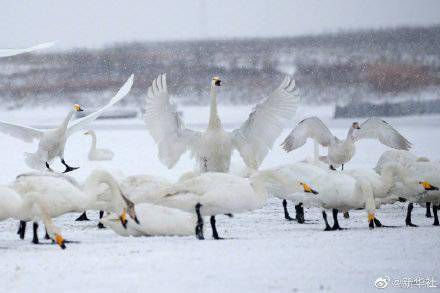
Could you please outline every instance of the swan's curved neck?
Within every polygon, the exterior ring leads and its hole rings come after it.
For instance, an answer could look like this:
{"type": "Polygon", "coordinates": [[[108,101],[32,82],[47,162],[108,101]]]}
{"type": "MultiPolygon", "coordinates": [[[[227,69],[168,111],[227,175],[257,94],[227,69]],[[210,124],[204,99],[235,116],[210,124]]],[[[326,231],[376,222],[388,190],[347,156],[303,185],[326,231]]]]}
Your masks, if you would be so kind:
{"type": "Polygon", "coordinates": [[[59,129],[63,129],[63,130],[67,129],[67,127],[71,119],[76,111],[73,108],[68,114],[61,125],[60,124],[59,129]]]}
{"type": "Polygon", "coordinates": [[[347,134],[346,141],[354,142],[353,141],[353,136],[354,128],[352,127],[351,126],[347,134]]]}
{"type": "Polygon", "coordinates": [[[208,129],[212,129],[221,128],[222,126],[220,119],[218,115],[217,106],[217,97],[216,86],[213,84],[211,84],[211,98],[210,113],[210,117],[209,122],[208,129]]]}
{"type": "MultiPolygon", "coordinates": [[[[99,195],[104,191],[100,189],[101,184],[105,184],[109,186],[110,192],[110,201],[113,207],[120,207],[124,205],[123,201],[118,183],[116,181],[111,174],[106,171],[100,170],[95,170],[87,179],[84,185],[83,191],[84,191],[87,197],[87,206],[93,206],[97,201],[99,195]]],[[[119,212],[118,210],[114,212],[119,212]]]]}
{"type": "Polygon", "coordinates": [[[97,142],[96,135],[93,131],[90,131],[89,133],[91,136],[92,137],[92,141],[90,149],[90,153],[94,152],[96,150],[96,146],[97,142]]]}

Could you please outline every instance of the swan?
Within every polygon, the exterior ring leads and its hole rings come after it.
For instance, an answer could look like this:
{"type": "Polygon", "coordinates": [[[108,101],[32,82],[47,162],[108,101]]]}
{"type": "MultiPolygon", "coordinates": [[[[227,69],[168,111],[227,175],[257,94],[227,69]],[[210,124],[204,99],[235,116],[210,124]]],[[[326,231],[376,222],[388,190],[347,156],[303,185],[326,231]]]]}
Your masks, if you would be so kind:
{"type": "Polygon", "coordinates": [[[81,105],[75,104],[62,123],[57,128],[45,130],[38,129],[0,121],[0,131],[26,142],[31,143],[34,139],[39,140],[38,150],[34,153],[25,153],[25,162],[30,168],[42,171],[45,167],[51,171],[49,164],[55,157],[60,157],[62,163],[66,168],[64,172],[66,173],[77,169],[66,164],[64,160],[64,147],[69,136],[85,127],[101,115],[106,110],[126,96],[132,87],[133,81],[133,74],[130,77],[108,104],[99,110],[83,118],[76,120],[69,124],[70,120],[77,111],[82,111],[81,105]]]}
{"type": "Polygon", "coordinates": [[[390,194],[396,195],[409,201],[407,212],[407,216],[405,221],[407,226],[411,226],[415,227],[411,220],[411,215],[413,207],[413,203],[421,203],[429,202],[433,204],[434,220],[433,225],[438,226],[440,225],[437,213],[440,205],[440,192],[438,187],[440,186],[440,164],[436,162],[432,162],[423,157],[419,158],[408,152],[408,153],[393,151],[386,151],[379,159],[375,169],[378,172],[382,172],[385,165],[389,162],[396,162],[406,169],[410,177],[424,184],[425,192],[421,192],[413,190],[402,184],[397,185],[390,192],[390,194]]]}
{"type": "Polygon", "coordinates": [[[304,145],[308,138],[312,138],[321,145],[328,148],[328,155],[320,158],[325,162],[333,169],[341,165],[343,171],[344,164],[351,160],[355,153],[355,143],[361,139],[368,138],[377,139],[385,145],[396,149],[407,150],[411,147],[411,143],[389,124],[380,118],[375,117],[371,117],[361,124],[354,122],[348,131],[346,139],[341,140],[333,135],[325,124],[318,118],[314,116],[303,120],[294,128],[281,145],[287,153],[304,145]]]}
{"type": "Polygon", "coordinates": [[[182,154],[190,150],[197,163],[197,172],[222,172],[226,173],[229,171],[232,151],[237,150],[248,167],[254,170],[258,168],[282,130],[284,125],[290,121],[295,114],[300,98],[294,90],[296,84],[290,77],[286,77],[279,87],[260,103],[255,108],[240,128],[230,132],[225,131],[218,115],[217,106],[217,95],[216,88],[221,85],[221,80],[217,77],[213,78],[211,84],[211,99],[209,123],[205,131],[194,131],[186,128],[175,106],[171,104],[167,88],[166,74],[157,77],[149,88],[146,102],[144,118],[147,129],[158,146],[160,161],[169,168],[173,167],[177,162],[182,154]]]}
{"type": "Polygon", "coordinates": [[[96,139],[96,134],[92,129],[84,133],[86,135],[90,135],[92,138],[92,142],[90,150],[88,155],[88,159],[91,161],[103,161],[112,160],[114,156],[114,154],[111,150],[105,149],[96,148],[97,138],[96,139]]]}
{"type": "Polygon", "coordinates": [[[134,208],[134,204],[127,198],[121,192],[118,184],[111,174],[103,170],[94,170],[87,178],[85,182],[81,187],[74,179],[68,176],[49,171],[41,172],[32,172],[19,175],[15,181],[11,184],[11,188],[23,197],[31,193],[41,201],[47,205],[47,211],[51,218],[72,212],[81,212],[89,209],[106,210],[120,214],[120,221],[125,227],[127,220],[126,212],[137,222],[138,222],[134,208]],[[106,199],[105,201],[98,197],[102,191],[101,184],[109,185],[110,191],[110,205],[106,199]]]}
{"type": "MultiPolygon", "coordinates": [[[[233,214],[258,209],[262,207],[266,201],[267,196],[266,187],[267,177],[265,172],[255,172],[249,179],[239,177],[225,173],[211,172],[206,172],[199,175],[191,176],[172,185],[170,187],[159,190],[157,194],[150,197],[150,203],[178,209],[190,213],[196,214],[197,218],[197,223],[195,226],[195,233],[198,240],[204,240],[203,228],[204,224],[203,216],[210,216],[210,221],[214,239],[221,239],[218,234],[216,226],[215,216],[221,214],[233,214]]],[[[306,192],[306,184],[301,185],[298,183],[293,189],[306,192]]]]}
{"type": "Polygon", "coordinates": [[[111,213],[102,218],[100,221],[104,226],[108,227],[121,236],[184,236],[193,235],[195,226],[197,222],[197,218],[192,214],[184,212],[183,211],[162,206],[153,205],[148,203],[135,204],[135,211],[140,223],[139,225],[133,221],[128,220],[126,228],[122,225],[117,214],[111,213]]]}
{"type": "Polygon", "coordinates": [[[53,223],[46,210],[47,209],[44,203],[32,193],[27,194],[26,196],[22,196],[13,189],[5,186],[0,186],[0,221],[10,218],[18,219],[22,221],[36,221],[39,219],[43,220],[49,237],[55,241],[62,249],[65,249],[65,242],[58,228],[53,223]]]}
{"type": "Polygon", "coordinates": [[[3,57],[8,57],[31,52],[38,50],[46,49],[51,47],[57,42],[55,41],[53,42],[49,42],[40,44],[32,47],[21,49],[0,49],[0,58],[3,57]]]}

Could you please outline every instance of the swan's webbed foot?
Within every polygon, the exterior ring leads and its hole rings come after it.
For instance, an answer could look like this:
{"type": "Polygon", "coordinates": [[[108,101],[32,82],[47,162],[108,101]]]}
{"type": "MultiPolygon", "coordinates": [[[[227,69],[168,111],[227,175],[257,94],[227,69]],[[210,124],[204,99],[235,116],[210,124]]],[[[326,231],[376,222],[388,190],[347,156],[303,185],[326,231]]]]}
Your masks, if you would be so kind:
{"type": "Polygon", "coordinates": [[[329,166],[330,170],[336,171],[335,167],[332,165],[329,166]]]}
{"type": "Polygon", "coordinates": [[[215,216],[211,216],[210,218],[210,222],[212,229],[212,233],[213,233],[212,235],[215,240],[220,240],[225,238],[219,237],[216,227],[216,223],[215,216]]]}
{"type": "Polygon", "coordinates": [[[323,209],[322,214],[323,218],[325,222],[325,227],[324,231],[332,231],[331,227],[330,226],[327,219],[327,215],[325,211],[323,209]]]}
{"type": "Polygon", "coordinates": [[[409,203],[408,205],[407,212],[407,216],[405,222],[407,226],[414,227],[418,227],[418,226],[412,223],[411,219],[411,215],[413,208],[413,203],[409,203]]]}
{"type": "Polygon", "coordinates": [[[285,199],[283,199],[282,203],[284,212],[284,216],[286,220],[290,221],[294,221],[295,219],[291,217],[290,217],[287,207],[287,200],[285,199]]]}
{"type": "Polygon", "coordinates": [[[349,219],[350,217],[349,212],[345,212],[344,211],[343,216],[345,219],[349,219]]]}
{"type": "Polygon", "coordinates": [[[199,203],[197,203],[195,207],[195,209],[197,216],[197,223],[195,228],[195,232],[197,239],[202,240],[204,240],[203,229],[203,219],[200,212],[200,209],[202,205],[199,203]]]}
{"type": "Polygon", "coordinates": [[[32,243],[35,244],[39,244],[39,240],[37,232],[38,232],[38,226],[39,226],[37,222],[33,222],[33,236],[32,243]]]}
{"type": "Polygon", "coordinates": [[[25,221],[20,221],[19,225],[19,229],[18,229],[17,233],[22,241],[25,237],[26,223],[25,221]]]}
{"type": "Polygon", "coordinates": [[[45,230],[45,237],[43,237],[47,240],[51,239],[49,235],[48,234],[47,230],[45,230]]]}
{"type": "Polygon", "coordinates": [[[67,173],[73,171],[77,169],[79,169],[79,167],[72,167],[66,164],[64,160],[65,159],[61,159],[62,164],[66,167],[65,171],[62,173],[67,173]]]}
{"type": "Polygon", "coordinates": [[[226,214],[224,215],[230,218],[233,218],[234,216],[234,215],[230,213],[226,213],[228,214],[226,214]]]}
{"type": "Polygon", "coordinates": [[[434,222],[433,225],[436,226],[440,226],[438,215],[438,213],[439,205],[433,205],[434,222]]]}
{"type": "Polygon", "coordinates": [[[87,216],[87,215],[85,211],[76,219],[74,220],[77,221],[90,221],[90,220],[87,216]]]}
{"type": "MultiPolygon", "coordinates": [[[[431,202],[426,202],[426,216],[427,218],[431,218],[432,217],[431,210],[431,202]]],[[[433,210],[435,206],[436,205],[433,205],[433,210]]]]}
{"type": "Polygon", "coordinates": [[[338,209],[332,209],[333,218],[334,222],[334,224],[332,228],[332,230],[342,230],[344,229],[340,227],[337,216],[338,216],[338,209]]]}
{"type": "MultiPolygon", "coordinates": [[[[99,230],[100,229],[105,229],[105,227],[100,221],[97,226],[99,230]]],[[[102,219],[104,214],[104,211],[99,211],[99,219],[102,219]]]]}
{"type": "Polygon", "coordinates": [[[304,211],[304,207],[303,209],[302,203],[297,204],[299,205],[295,205],[296,217],[296,221],[300,224],[304,224],[305,222],[304,211]]]}

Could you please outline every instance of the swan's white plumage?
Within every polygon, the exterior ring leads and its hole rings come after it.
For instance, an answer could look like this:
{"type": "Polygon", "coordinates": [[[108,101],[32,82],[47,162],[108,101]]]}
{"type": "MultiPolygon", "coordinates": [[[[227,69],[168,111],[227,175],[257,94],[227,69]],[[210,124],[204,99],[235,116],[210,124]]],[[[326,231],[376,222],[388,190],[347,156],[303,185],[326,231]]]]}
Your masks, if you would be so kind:
{"type": "Polygon", "coordinates": [[[40,44],[32,47],[21,49],[0,49],[0,57],[7,57],[25,53],[27,53],[35,51],[49,48],[53,46],[56,42],[56,41],[52,42],[49,42],[40,44]]]}
{"type": "Polygon", "coordinates": [[[44,131],[42,130],[16,124],[5,122],[0,121],[0,131],[11,136],[21,140],[25,142],[32,143],[35,139],[39,139],[43,137],[44,133],[44,131]]]}
{"type": "Polygon", "coordinates": [[[92,141],[90,149],[88,155],[88,159],[91,161],[105,161],[112,160],[114,156],[114,153],[110,150],[96,147],[97,141],[96,133],[92,130],[90,130],[85,133],[86,135],[90,135],[92,137],[92,141]]]}

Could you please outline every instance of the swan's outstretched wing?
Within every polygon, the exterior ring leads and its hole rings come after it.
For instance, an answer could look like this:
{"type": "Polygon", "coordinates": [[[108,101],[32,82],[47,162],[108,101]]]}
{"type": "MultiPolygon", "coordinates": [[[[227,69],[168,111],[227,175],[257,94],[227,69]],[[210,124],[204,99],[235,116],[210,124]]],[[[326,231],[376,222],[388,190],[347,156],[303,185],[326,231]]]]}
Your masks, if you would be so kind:
{"type": "Polygon", "coordinates": [[[113,97],[107,105],[95,112],[85,117],[76,120],[69,124],[67,131],[68,136],[72,135],[73,133],[82,129],[90,123],[96,119],[105,111],[111,107],[125,97],[130,91],[133,84],[134,75],[131,75],[125,83],[113,97]]]}
{"type": "Polygon", "coordinates": [[[6,122],[0,122],[0,131],[11,136],[12,136],[25,142],[31,142],[35,139],[41,138],[43,136],[44,132],[41,130],[29,127],[19,125],[6,122]]]}
{"type": "Polygon", "coordinates": [[[145,123],[150,134],[158,146],[160,161],[169,168],[172,168],[177,162],[182,154],[190,149],[195,152],[202,133],[187,129],[184,124],[179,114],[176,109],[175,105],[171,104],[167,89],[166,74],[162,74],[153,80],[152,84],[148,89],[148,94],[146,98],[146,102],[144,118],[145,123]]]}
{"type": "Polygon", "coordinates": [[[385,121],[377,117],[373,117],[368,119],[360,125],[360,129],[354,133],[354,140],[357,141],[364,138],[377,139],[382,143],[387,146],[397,149],[404,150],[409,150],[411,147],[411,143],[389,124],[385,121]]]}
{"type": "Polygon", "coordinates": [[[49,43],[45,43],[34,46],[29,48],[21,49],[0,49],[0,57],[7,57],[16,55],[30,52],[43,49],[49,48],[53,46],[56,42],[47,42],[49,43]]]}
{"type": "Polygon", "coordinates": [[[323,146],[326,147],[333,143],[335,140],[335,138],[325,124],[317,117],[313,116],[314,117],[307,118],[298,123],[298,125],[294,128],[281,145],[286,152],[289,152],[302,146],[307,142],[307,138],[311,138],[323,146]]]}
{"type": "Polygon", "coordinates": [[[275,141],[287,124],[295,115],[300,98],[295,90],[295,81],[288,77],[286,77],[281,84],[275,91],[256,106],[247,119],[240,128],[233,131],[232,136],[233,145],[239,152],[244,161],[249,168],[257,169],[262,162],[275,141]]]}

